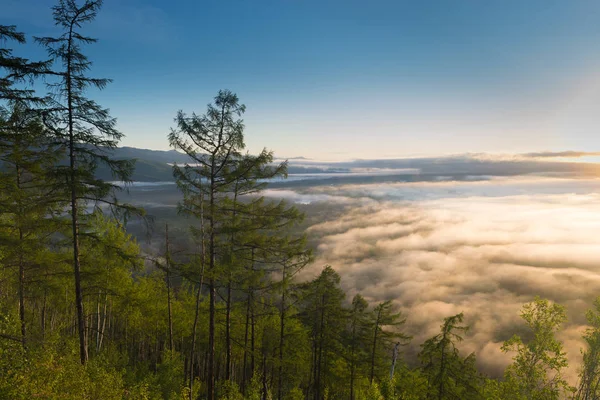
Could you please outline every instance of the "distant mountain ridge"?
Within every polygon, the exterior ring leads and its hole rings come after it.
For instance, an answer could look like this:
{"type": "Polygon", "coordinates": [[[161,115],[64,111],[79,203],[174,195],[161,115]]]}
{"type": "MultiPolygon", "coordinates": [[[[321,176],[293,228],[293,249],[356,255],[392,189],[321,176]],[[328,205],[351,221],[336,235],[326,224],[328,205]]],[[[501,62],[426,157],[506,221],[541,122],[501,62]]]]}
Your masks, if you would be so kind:
{"type": "MultiPolygon", "coordinates": [[[[131,147],[119,147],[107,152],[113,159],[132,159],[136,161],[135,168],[131,178],[134,181],[156,182],[163,181],[173,181],[172,168],[169,164],[178,163],[191,163],[192,159],[185,154],[172,150],[157,150],[143,149],[131,147]]],[[[114,179],[109,169],[103,165],[99,165],[96,174],[98,178],[110,181],[114,179]]]]}
{"type": "MultiPolygon", "coordinates": [[[[546,175],[563,174],[579,176],[600,176],[600,164],[583,162],[568,162],[537,160],[528,158],[509,160],[482,159],[472,155],[464,155],[436,157],[358,160],[342,162],[320,162],[300,157],[291,158],[288,173],[295,174],[345,173],[361,170],[394,170],[411,169],[415,172],[408,175],[473,175],[512,176],[528,174],[539,174],[546,175]]],[[[182,153],[172,150],[153,150],[130,147],[120,147],[110,151],[112,157],[118,159],[135,159],[137,164],[131,180],[143,182],[173,181],[171,163],[194,163],[193,159],[182,153]]],[[[99,167],[97,173],[99,178],[107,180],[113,180],[109,170],[105,167],[99,167]]]]}
{"type": "Polygon", "coordinates": [[[167,163],[189,163],[194,161],[187,155],[174,150],[151,150],[124,146],[126,147],[118,147],[111,152],[114,158],[123,159],[137,159],[167,163]]]}
{"type": "MultiPolygon", "coordinates": [[[[179,164],[192,163],[196,161],[184,154],[174,150],[154,150],[131,147],[118,147],[108,152],[112,158],[119,159],[132,159],[136,160],[135,170],[132,176],[132,181],[147,182],[174,181],[171,164],[175,163],[179,164]]],[[[298,174],[315,174],[329,172],[338,173],[349,172],[348,168],[340,168],[336,166],[329,168],[310,165],[302,165],[300,166],[290,166],[287,172],[298,174]]],[[[109,181],[114,179],[106,166],[99,166],[97,170],[97,177],[109,181]]],[[[303,161],[308,159],[302,157],[296,157],[289,160],[303,161]]]]}

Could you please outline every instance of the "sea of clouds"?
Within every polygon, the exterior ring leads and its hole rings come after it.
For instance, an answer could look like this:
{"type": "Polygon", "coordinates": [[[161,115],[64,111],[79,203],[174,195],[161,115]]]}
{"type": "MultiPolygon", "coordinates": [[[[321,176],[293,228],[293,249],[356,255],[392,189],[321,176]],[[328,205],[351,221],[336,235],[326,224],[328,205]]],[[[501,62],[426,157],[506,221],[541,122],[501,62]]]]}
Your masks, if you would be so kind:
{"type": "Polygon", "coordinates": [[[316,261],[302,272],[306,280],[319,273],[325,264],[338,270],[349,299],[359,291],[372,304],[391,299],[408,319],[404,330],[415,338],[405,350],[409,359],[413,359],[421,343],[438,332],[443,318],[462,312],[471,328],[461,346],[464,353],[475,352],[481,369],[493,376],[500,376],[513,357],[500,351],[503,341],[515,334],[524,333],[519,313],[521,306],[538,295],[567,306],[569,320],[558,336],[564,343],[571,365],[568,376],[575,384],[582,345],[581,335],[585,328],[585,312],[600,293],[600,179],[512,178],[496,178],[475,182],[433,182],[322,186],[290,190],[270,190],[266,195],[286,198],[293,202],[317,206],[322,202],[339,205],[341,212],[309,227],[307,233],[316,247],[316,261]]]}

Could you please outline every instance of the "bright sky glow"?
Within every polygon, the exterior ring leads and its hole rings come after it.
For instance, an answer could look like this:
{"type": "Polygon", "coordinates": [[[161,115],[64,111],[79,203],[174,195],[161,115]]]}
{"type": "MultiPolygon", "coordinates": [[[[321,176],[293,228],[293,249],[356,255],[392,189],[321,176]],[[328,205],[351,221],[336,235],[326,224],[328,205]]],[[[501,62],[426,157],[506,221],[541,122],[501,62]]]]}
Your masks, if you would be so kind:
{"type": "MultiPolygon", "coordinates": [[[[220,88],[229,88],[248,106],[246,117],[248,150],[257,151],[266,145],[282,157],[302,156],[325,159],[376,158],[473,152],[502,153],[600,149],[600,46],[600,3],[592,0],[386,1],[199,1],[106,0],[103,10],[88,32],[101,41],[88,49],[97,76],[114,78],[114,83],[95,98],[118,117],[120,129],[127,135],[123,145],[156,149],[167,149],[166,135],[177,110],[201,112],[220,88]]],[[[15,24],[29,35],[42,36],[53,32],[49,0],[3,0],[0,24],[15,24]]],[[[29,55],[44,55],[33,43],[22,50],[29,55]]]]}

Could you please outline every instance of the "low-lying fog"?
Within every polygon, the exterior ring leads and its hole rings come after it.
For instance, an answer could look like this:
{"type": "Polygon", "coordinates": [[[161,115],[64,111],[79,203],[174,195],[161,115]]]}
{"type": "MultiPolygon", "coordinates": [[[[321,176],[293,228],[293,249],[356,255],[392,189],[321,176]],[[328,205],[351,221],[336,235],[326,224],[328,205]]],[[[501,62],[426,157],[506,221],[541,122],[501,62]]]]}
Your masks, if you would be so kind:
{"type": "MultiPolygon", "coordinates": [[[[405,350],[410,358],[418,351],[420,343],[437,332],[444,317],[463,312],[472,329],[461,348],[466,352],[475,351],[481,368],[494,376],[498,376],[513,356],[500,351],[501,343],[520,330],[519,308],[538,294],[568,307],[569,321],[560,334],[571,361],[570,375],[575,378],[580,357],[581,334],[585,326],[585,312],[600,293],[600,180],[519,176],[515,177],[477,178],[482,180],[446,181],[442,178],[419,182],[319,183],[270,189],[265,192],[268,197],[283,198],[300,205],[309,215],[308,236],[315,247],[316,261],[300,275],[306,279],[318,274],[324,265],[331,265],[341,274],[343,287],[351,298],[358,291],[372,303],[392,299],[407,317],[406,330],[415,338],[405,350]],[[319,210],[321,217],[311,219],[310,214],[319,210]],[[324,215],[324,209],[333,211],[324,215]]],[[[173,185],[168,185],[170,196],[166,202],[176,202],[173,185]]],[[[152,202],[160,198],[152,195],[152,202]]]]}
{"type": "Polygon", "coordinates": [[[493,375],[499,375],[512,357],[500,352],[502,342],[519,331],[521,305],[539,295],[568,306],[569,322],[559,336],[563,340],[571,362],[571,373],[574,378],[582,344],[580,336],[585,324],[585,312],[600,293],[600,180],[587,180],[519,177],[493,179],[475,182],[431,182],[322,186],[297,190],[270,190],[266,194],[300,203],[334,202],[344,209],[341,216],[310,226],[307,233],[317,243],[315,263],[303,272],[305,276],[317,274],[324,265],[330,264],[342,275],[342,284],[350,297],[359,292],[372,302],[393,299],[407,317],[406,330],[415,337],[407,352],[414,353],[423,340],[435,334],[443,318],[463,311],[472,329],[462,347],[466,352],[475,351],[482,369],[493,375]]]}

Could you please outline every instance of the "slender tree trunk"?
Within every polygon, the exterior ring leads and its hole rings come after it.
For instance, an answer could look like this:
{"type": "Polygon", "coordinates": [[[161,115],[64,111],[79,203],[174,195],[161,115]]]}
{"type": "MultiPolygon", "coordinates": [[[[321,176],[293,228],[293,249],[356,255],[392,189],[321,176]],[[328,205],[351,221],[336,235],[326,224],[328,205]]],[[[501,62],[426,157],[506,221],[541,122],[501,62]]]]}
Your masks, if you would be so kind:
{"type": "Polygon", "coordinates": [[[101,295],[99,292],[97,301],[96,320],[96,351],[99,352],[100,344],[100,326],[101,322],[100,307],[100,299],[101,295]]]}
{"type": "Polygon", "coordinates": [[[254,303],[252,298],[251,305],[250,317],[251,323],[251,377],[254,377],[255,367],[255,324],[254,303]]]}
{"type": "Polygon", "coordinates": [[[69,33],[67,55],[67,61],[66,78],[68,122],[69,146],[70,193],[71,197],[71,215],[73,242],[73,260],[75,287],[75,297],[77,316],[77,325],[79,337],[80,353],[80,360],[83,365],[87,362],[88,356],[86,341],[85,323],[83,299],[81,281],[81,277],[79,241],[78,210],[76,187],[75,142],[74,133],[74,113],[72,89],[72,55],[73,27],[74,21],[72,21],[69,33]]]}
{"type": "Polygon", "coordinates": [[[311,365],[311,373],[310,377],[311,377],[313,393],[315,397],[317,396],[316,391],[317,376],[318,346],[319,331],[315,330],[313,338],[312,360],[311,365]]]}
{"type": "MultiPolygon", "coordinates": [[[[255,369],[255,321],[254,298],[254,292],[253,287],[250,288],[249,299],[250,314],[251,330],[251,377],[254,377],[255,369]]],[[[254,259],[255,253],[254,248],[251,251],[251,270],[253,274],[255,270],[254,267],[254,259]]]]}
{"type": "Polygon", "coordinates": [[[189,385],[189,399],[192,400],[193,396],[192,389],[193,389],[195,346],[196,342],[198,318],[199,318],[199,309],[201,292],[204,278],[205,260],[204,224],[203,205],[203,197],[201,194],[200,199],[200,210],[201,218],[200,216],[201,246],[201,252],[200,256],[201,268],[200,283],[196,295],[196,303],[194,320],[192,332],[192,343],[190,356],[189,369],[190,376],[189,385]]]}
{"type": "Polygon", "coordinates": [[[107,316],[108,298],[108,294],[105,294],[103,309],[102,318],[102,322],[100,330],[100,337],[98,345],[98,352],[100,352],[103,342],[105,334],[106,328],[107,316]]]}
{"type": "Polygon", "coordinates": [[[230,238],[230,242],[231,262],[229,266],[227,291],[226,310],[226,330],[225,334],[226,338],[226,374],[225,379],[229,381],[231,378],[231,356],[232,352],[231,333],[231,311],[232,303],[231,299],[232,295],[232,272],[234,260],[234,234],[236,222],[236,212],[238,187],[238,183],[236,182],[233,201],[232,220],[232,232],[230,238]]]}
{"type": "Polygon", "coordinates": [[[322,300],[322,306],[320,324],[320,328],[318,346],[318,354],[317,367],[315,371],[315,384],[316,388],[315,395],[315,400],[319,400],[321,392],[322,364],[324,342],[325,320],[325,311],[326,297],[323,293],[322,300]]]}
{"type": "Polygon", "coordinates": [[[201,292],[202,285],[200,284],[197,289],[196,294],[194,323],[192,329],[192,340],[190,354],[190,366],[189,370],[190,374],[189,379],[189,394],[190,400],[192,400],[192,392],[194,377],[194,362],[195,350],[197,331],[198,320],[199,314],[199,307],[201,292]]]}
{"type": "Polygon", "coordinates": [[[209,287],[209,317],[208,370],[208,400],[215,400],[215,337],[216,297],[216,284],[214,276],[215,262],[215,203],[214,192],[215,188],[214,171],[211,176],[210,195],[210,203],[209,226],[210,230],[209,239],[209,268],[210,272],[209,287]]]}
{"type": "Polygon", "coordinates": [[[446,334],[444,331],[444,336],[442,340],[444,344],[442,347],[441,357],[440,364],[440,377],[438,389],[438,400],[442,400],[443,398],[444,390],[444,386],[445,364],[446,360],[445,359],[445,348],[446,338],[446,334]]]}
{"type": "Polygon", "coordinates": [[[377,341],[377,337],[379,326],[381,314],[381,309],[379,309],[377,315],[375,325],[372,350],[371,356],[370,375],[370,383],[372,384],[374,377],[375,356],[376,352],[377,341]]]}
{"type": "Polygon", "coordinates": [[[285,265],[283,265],[282,278],[282,290],[281,301],[280,324],[280,330],[279,353],[278,380],[278,400],[282,400],[283,373],[283,352],[285,333],[285,319],[286,315],[285,312],[286,302],[285,304],[286,296],[286,272],[285,265]]]}
{"type": "Polygon", "coordinates": [[[356,337],[356,320],[354,320],[352,327],[352,343],[351,347],[350,368],[350,400],[354,400],[354,390],[355,370],[355,363],[356,363],[355,359],[356,337]]]}
{"type": "Polygon", "coordinates": [[[401,343],[397,342],[394,347],[393,351],[391,368],[390,369],[390,381],[392,381],[393,380],[395,368],[397,360],[398,350],[400,344],[401,343]]]}
{"type": "Polygon", "coordinates": [[[351,370],[350,377],[350,400],[354,400],[354,390],[355,368],[354,361],[352,361],[351,363],[350,372],[351,370]]]}
{"type": "Polygon", "coordinates": [[[168,224],[165,225],[166,249],[166,275],[167,297],[168,312],[169,334],[169,350],[172,351],[174,350],[173,333],[172,304],[171,303],[171,290],[170,267],[170,256],[169,245],[168,224]]]}
{"type": "Polygon", "coordinates": [[[245,322],[244,345],[243,367],[242,386],[242,394],[245,395],[246,393],[247,375],[248,377],[247,370],[247,360],[248,348],[249,332],[250,310],[250,295],[248,295],[247,302],[246,317],[245,322]]]}
{"type": "Polygon", "coordinates": [[[41,318],[41,326],[42,340],[45,340],[46,327],[46,323],[47,315],[46,317],[47,309],[47,291],[48,290],[44,289],[43,306],[42,305],[41,318]]]}
{"type": "Polygon", "coordinates": [[[227,288],[226,313],[226,330],[225,334],[226,338],[226,351],[225,378],[228,382],[231,378],[231,355],[232,351],[231,340],[231,294],[232,290],[231,283],[231,277],[230,275],[227,288]]]}
{"type": "MultiPolygon", "coordinates": [[[[19,210],[18,223],[19,247],[18,268],[19,266],[18,279],[19,314],[21,334],[21,342],[24,349],[27,347],[27,335],[25,309],[25,298],[24,294],[25,288],[25,280],[24,249],[23,217],[24,211],[22,203],[23,199],[19,198],[19,210]]],[[[20,192],[21,186],[21,169],[19,163],[16,166],[16,178],[17,188],[20,192]]]]}
{"type": "Polygon", "coordinates": [[[262,393],[262,400],[267,400],[268,396],[267,376],[266,361],[266,354],[263,353],[262,367],[262,387],[263,385],[262,393]]]}
{"type": "Polygon", "coordinates": [[[27,343],[25,311],[24,296],[25,274],[25,269],[23,257],[23,253],[24,249],[22,248],[23,236],[23,232],[21,227],[19,227],[19,239],[21,247],[19,254],[19,285],[18,289],[19,301],[19,314],[21,329],[21,340],[23,348],[27,348],[27,343]]]}

